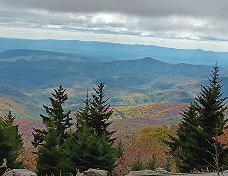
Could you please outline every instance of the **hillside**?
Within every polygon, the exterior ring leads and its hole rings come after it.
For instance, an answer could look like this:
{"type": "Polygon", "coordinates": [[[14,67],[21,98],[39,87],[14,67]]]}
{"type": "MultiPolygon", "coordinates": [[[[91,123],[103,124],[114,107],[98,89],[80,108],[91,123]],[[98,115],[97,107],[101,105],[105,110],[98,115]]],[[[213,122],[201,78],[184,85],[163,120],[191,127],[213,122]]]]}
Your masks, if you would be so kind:
{"type": "Polygon", "coordinates": [[[139,105],[131,106],[126,106],[114,107],[114,111],[113,118],[122,119],[136,119],[145,118],[152,119],[171,118],[175,119],[175,117],[177,122],[179,120],[181,115],[180,114],[182,111],[183,110],[187,108],[189,104],[185,103],[154,103],[152,104],[139,105]]]}
{"type": "MultiPolygon", "coordinates": [[[[18,49],[16,50],[8,50],[0,53],[0,72],[1,76],[0,93],[0,118],[4,116],[10,109],[16,117],[16,123],[19,124],[19,131],[24,138],[26,154],[29,159],[27,164],[33,168],[35,159],[32,154],[31,142],[33,139],[32,133],[34,128],[43,128],[41,121],[40,114],[46,114],[42,105],[50,106],[49,97],[55,88],[61,84],[66,88],[69,99],[64,105],[64,110],[72,110],[72,117],[75,118],[74,114],[80,107],[85,97],[86,90],[91,95],[93,91],[92,87],[101,82],[105,82],[106,86],[106,94],[109,99],[112,108],[114,112],[112,118],[113,122],[110,127],[113,130],[117,130],[114,136],[127,147],[126,157],[130,156],[132,162],[138,154],[136,152],[152,151],[159,154],[160,162],[165,155],[165,150],[161,149],[162,146],[151,140],[151,135],[162,139],[161,135],[173,134],[182,117],[180,113],[189,106],[189,104],[199,92],[201,85],[208,85],[207,77],[212,69],[212,66],[202,65],[195,65],[183,63],[172,64],[149,57],[132,60],[113,60],[111,61],[97,60],[92,57],[83,56],[79,56],[72,54],[42,50],[34,50],[18,49]],[[141,151],[138,151],[138,145],[143,146],[141,151]]],[[[224,95],[228,96],[228,70],[225,68],[220,68],[224,95]]],[[[146,158],[148,155],[141,155],[146,158]]]]}
{"type": "MultiPolygon", "coordinates": [[[[117,135],[121,135],[121,134],[126,132],[130,132],[134,133],[141,129],[145,127],[152,126],[171,125],[175,125],[179,123],[182,117],[180,113],[190,105],[186,103],[175,103],[155,103],[142,105],[126,106],[116,106],[112,107],[114,112],[112,118],[113,122],[111,128],[115,130],[118,129],[117,135]]],[[[20,124],[19,129],[20,133],[22,134],[27,144],[32,140],[32,133],[33,128],[43,128],[40,119],[17,119],[17,123],[20,124]]],[[[75,118],[74,113],[72,111],[72,118],[75,118]]],[[[17,112],[21,112],[19,111],[24,109],[17,109],[17,112]]],[[[228,111],[227,109],[226,114],[228,118],[228,111]]],[[[6,103],[0,99],[4,105],[6,103]]]]}
{"type": "MultiPolygon", "coordinates": [[[[75,62],[70,60],[52,59],[43,60],[42,58],[34,60],[32,58],[28,60],[26,55],[25,59],[21,58],[20,53],[18,57],[13,57],[16,61],[1,61],[0,69],[0,73],[2,76],[2,81],[3,85],[7,85],[12,87],[16,86],[20,89],[31,89],[44,88],[54,86],[61,84],[68,86],[71,86],[76,84],[85,82],[96,83],[100,81],[103,81],[112,86],[138,87],[147,84],[156,79],[161,77],[176,78],[185,77],[205,79],[212,68],[208,66],[191,65],[187,64],[170,64],[156,60],[157,59],[148,58],[133,60],[102,62],[81,61],[75,62]]],[[[222,69],[222,76],[226,77],[228,74],[228,70],[222,69]]]]}
{"type": "Polygon", "coordinates": [[[40,103],[40,100],[34,99],[31,97],[27,95],[22,91],[12,87],[0,85],[0,117],[4,116],[9,110],[13,112],[16,116],[17,117],[24,119],[33,118],[37,118],[38,114],[40,114],[42,111],[43,113],[42,106],[40,103]]]}
{"type": "MultiPolygon", "coordinates": [[[[1,74],[0,96],[4,98],[6,97],[15,102],[15,108],[10,108],[4,105],[1,115],[5,112],[11,109],[17,111],[16,104],[20,104],[25,109],[24,113],[19,113],[20,118],[28,117],[39,118],[39,114],[43,112],[42,105],[48,103],[48,97],[54,89],[61,84],[66,88],[69,95],[69,100],[65,108],[75,111],[79,108],[84,98],[87,88],[91,92],[93,86],[102,81],[107,85],[107,93],[113,106],[127,106],[154,103],[178,102],[187,103],[191,102],[199,90],[201,85],[207,84],[207,78],[212,67],[203,65],[179,64],[172,64],[164,62],[148,57],[135,60],[121,60],[101,62],[88,57],[81,56],[81,57],[62,53],[43,50],[33,50],[17,49],[15,50],[10,50],[0,53],[0,76],[1,74]]],[[[228,79],[228,70],[221,68],[221,75],[224,85],[223,90],[226,97],[228,94],[228,85],[226,80],[228,79]]]]}
{"type": "MultiPolygon", "coordinates": [[[[176,124],[180,121],[181,117],[180,112],[189,106],[185,103],[157,103],[155,104],[151,104],[131,106],[124,106],[117,107],[119,106],[112,107],[114,111],[113,116],[112,115],[113,122],[111,126],[111,128],[119,130],[118,134],[123,132],[124,131],[134,132],[144,127],[151,126],[153,126],[165,124],[176,124]]],[[[17,119],[17,123],[20,124],[19,130],[21,134],[22,134],[26,141],[26,143],[29,143],[32,139],[32,133],[31,133],[34,127],[37,128],[43,128],[43,127],[40,122],[40,120],[30,119],[17,119]]],[[[73,111],[72,118],[75,118],[74,113],[73,111]]]]}

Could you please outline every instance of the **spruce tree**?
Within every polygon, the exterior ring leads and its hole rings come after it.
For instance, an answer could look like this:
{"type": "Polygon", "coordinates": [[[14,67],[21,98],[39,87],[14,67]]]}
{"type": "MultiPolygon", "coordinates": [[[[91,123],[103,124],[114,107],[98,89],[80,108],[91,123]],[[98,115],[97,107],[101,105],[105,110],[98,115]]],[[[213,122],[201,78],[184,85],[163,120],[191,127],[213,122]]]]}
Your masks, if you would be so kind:
{"type": "Polygon", "coordinates": [[[222,87],[220,84],[219,73],[219,69],[217,65],[213,69],[210,79],[209,77],[209,82],[210,82],[209,86],[203,86],[199,95],[196,99],[197,104],[196,105],[196,111],[198,112],[199,126],[202,134],[201,145],[201,152],[200,154],[203,161],[201,168],[204,169],[215,170],[214,161],[215,148],[214,144],[217,143],[218,153],[224,153],[219,156],[219,162],[221,166],[225,166],[224,159],[228,149],[224,149],[224,147],[219,141],[215,141],[217,137],[223,134],[226,127],[225,112],[227,108],[225,102],[226,98],[221,97],[223,96],[222,90],[221,92],[222,87]]]}
{"type": "Polygon", "coordinates": [[[222,168],[219,168],[226,165],[224,160],[227,155],[227,151],[221,143],[216,139],[223,134],[227,120],[226,121],[224,113],[226,109],[225,102],[226,98],[222,98],[221,87],[219,77],[219,70],[217,65],[213,69],[209,82],[210,82],[209,86],[202,86],[200,94],[196,97],[195,101],[188,110],[184,111],[183,116],[184,117],[176,134],[176,137],[171,137],[171,141],[168,143],[172,152],[176,156],[179,163],[179,169],[184,172],[187,172],[195,170],[217,170],[222,168]],[[219,162],[219,167],[215,161],[219,162]]]}
{"type": "MultiPolygon", "coordinates": [[[[9,154],[10,150],[9,144],[8,146],[7,143],[7,139],[5,135],[4,136],[4,131],[1,127],[0,129],[0,166],[4,165],[3,164],[4,160],[5,159],[7,158],[7,154],[9,154]]],[[[0,167],[0,175],[3,175],[5,171],[7,168],[2,167],[1,169],[0,167]]]]}
{"type": "Polygon", "coordinates": [[[71,161],[75,166],[72,167],[74,171],[78,169],[81,171],[84,171],[90,168],[97,168],[107,170],[110,174],[114,166],[115,162],[116,150],[112,146],[114,139],[110,139],[113,132],[109,132],[107,128],[111,124],[110,119],[111,114],[112,116],[112,112],[110,109],[110,105],[107,103],[108,99],[104,100],[105,94],[104,87],[104,83],[99,84],[97,89],[94,88],[95,92],[92,96],[92,101],[90,100],[87,91],[86,99],[84,102],[84,107],[80,108],[80,109],[76,115],[77,117],[77,131],[72,134],[68,141],[68,145],[70,153],[71,161]]]}
{"type": "Polygon", "coordinates": [[[69,148],[71,160],[74,166],[72,167],[75,172],[77,169],[82,172],[87,170],[90,168],[107,170],[110,174],[115,165],[115,150],[109,142],[109,140],[106,135],[97,136],[89,127],[85,126],[83,126],[75,133],[73,133],[71,138],[69,138],[69,144],[67,145],[69,148]]]}
{"type": "Polygon", "coordinates": [[[217,134],[219,136],[223,134],[224,130],[227,120],[225,120],[225,111],[227,108],[225,104],[226,97],[222,98],[223,93],[221,91],[222,86],[220,85],[219,74],[219,69],[217,65],[216,65],[211,75],[211,78],[209,78],[210,85],[206,87],[204,86],[203,85],[200,94],[196,99],[197,104],[196,105],[197,111],[199,114],[199,121],[201,128],[203,128],[205,133],[206,133],[214,138],[217,134]]]}
{"type": "Polygon", "coordinates": [[[90,101],[88,93],[88,92],[87,90],[86,99],[83,101],[84,105],[84,106],[80,108],[78,112],[76,114],[77,121],[76,125],[78,131],[79,130],[85,126],[89,125],[88,124],[88,120],[91,116],[90,109],[90,101]]]}
{"type": "Polygon", "coordinates": [[[60,138],[59,134],[55,129],[49,128],[49,132],[48,133],[45,137],[45,142],[39,149],[37,161],[37,172],[38,176],[53,176],[51,175],[59,176],[63,175],[65,176],[70,175],[71,166],[69,160],[66,156],[68,156],[68,152],[64,146],[65,145],[60,145],[60,138]]]}
{"type": "Polygon", "coordinates": [[[66,89],[65,89],[60,85],[58,89],[54,89],[55,93],[52,93],[52,97],[49,97],[52,107],[44,106],[45,109],[48,115],[47,116],[41,115],[44,124],[46,128],[45,130],[35,129],[35,133],[33,133],[34,140],[33,145],[39,149],[36,153],[38,158],[37,161],[37,169],[38,175],[43,176],[41,175],[47,176],[45,175],[51,176],[52,174],[57,175],[68,175],[70,170],[70,166],[68,152],[65,145],[66,141],[69,137],[67,129],[72,126],[70,115],[70,111],[65,113],[62,106],[68,98],[66,92],[65,94],[66,89]]]}
{"type": "Polygon", "coordinates": [[[92,94],[92,99],[90,108],[90,112],[91,114],[88,119],[88,125],[98,136],[107,135],[109,139],[110,143],[111,142],[115,141],[115,138],[112,138],[112,135],[116,132],[114,131],[109,131],[108,128],[111,124],[110,118],[113,113],[113,112],[110,107],[110,104],[108,103],[108,99],[105,99],[105,86],[102,82],[97,85],[97,88],[93,88],[95,93],[92,94]]]}
{"type": "Polygon", "coordinates": [[[170,148],[177,160],[177,165],[180,171],[183,172],[189,172],[195,170],[199,170],[200,168],[200,164],[201,160],[199,157],[200,148],[199,150],[200,142],[200,141],[202,137],[198,127],[198,119],[196,111],[195,106],[196,105],[192,104],[191,105],[188,109],[183,111],[182,114],[183,118],[176,133],[176,137],[174,137],[170,136],[171,142],[168,142],[170,148]]]}
{"type": "Polygon", "coordinates": [[[44,126],[45,124],[46,130],[34,129],[35,132],[33,133],[34,141],[31,143],[36,147],[43,144],[46,135],[47,135],[50,128],[54,128],[59,135],[60,137],[60,141],[62,142],[67,138],[67,134],[66,130],[70,127],[72,126],[71,120],[73,119],[70,116],[71,111],[69,111],[65,113],[62,106],[68,98],[67,94],[65,93],[66,89],[65,89],[60,85],[58,89],[54,89],[55,93],[52,93],[52,97],[49,97],[52,107],[50,107],[43,105],[47,114],[49,114],[47,116],[43,115],[39,115],[43,118],[42,119],[44,126]]]}
{"type": "MultiPolygon", "coordinates": [[[[3,154],[7,161],[7,167],[11,169],[17,168],[21,168],[22,167],[22,163],[18,161],[17,160],[20,151],[22,150],[23,146],[23,142],[22,135],[19,134],[18,129],[18,125],[15,125],[14,122],[15,118],[12,114],[10,110],[7,115],[3,118],[0,124],[1,125],[0,127],[3,131],[4,133],[4,137],[3,137],[6,145],[7,145],[6,149],[9,148],[9,151],[4,154],[3,154]]],[[[2,162],[2,158],[1,157],[0,162],[2,162]]]]}

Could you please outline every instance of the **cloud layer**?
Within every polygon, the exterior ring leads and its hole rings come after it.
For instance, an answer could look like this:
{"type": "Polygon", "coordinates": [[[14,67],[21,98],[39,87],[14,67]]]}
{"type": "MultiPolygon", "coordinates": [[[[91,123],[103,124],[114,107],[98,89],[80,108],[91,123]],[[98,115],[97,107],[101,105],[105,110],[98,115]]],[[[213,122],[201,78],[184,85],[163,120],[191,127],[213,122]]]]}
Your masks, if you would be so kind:
{"type": "Polygon", "coordinates": [[[215,40],[219,41],[224,40],[228,40],[228,12],[228,0],[151,0],[15,0],[0,0],[0,26],[7,27],[37,28],[42,30],[49,29],[60,31],[78,31],[92,32],[98,34],[120,34],[162,38],[177,39],[206,40],[215,40]]]}
{"type": "Polygon", "coordinates": [[[71,12],[75,13],[80,12],[85,13],[108,12],[117,12],[136,15],[143,16],[162,16],[177,15],[198,16],[202,16],[206,17],[211,16],[219,16],[221,17],[228,16],[227,7],[228,7],[227,0],[165,0],[105,0],[38,0],[1,0],[1,2],[8,6],[26,8],[45,9],[49,11],[58,12],[71,12]]]}

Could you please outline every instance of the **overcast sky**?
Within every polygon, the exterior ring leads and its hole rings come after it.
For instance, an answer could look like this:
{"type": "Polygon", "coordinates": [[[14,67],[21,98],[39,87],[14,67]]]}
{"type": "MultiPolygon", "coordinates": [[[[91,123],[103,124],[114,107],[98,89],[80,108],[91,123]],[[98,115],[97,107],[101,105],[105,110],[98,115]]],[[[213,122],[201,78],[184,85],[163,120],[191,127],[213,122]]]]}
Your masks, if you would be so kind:
{"type": "Polygon", "coordinates": [[[46,38],[55,39],[67,39],[90,40],[105,41],[121,43],[153,44],[163,46],[181,48],[200,48],[205,50],[228,51],[228,0],[0,0],[0,37],[29,38],[42,39],[46,38]]]}

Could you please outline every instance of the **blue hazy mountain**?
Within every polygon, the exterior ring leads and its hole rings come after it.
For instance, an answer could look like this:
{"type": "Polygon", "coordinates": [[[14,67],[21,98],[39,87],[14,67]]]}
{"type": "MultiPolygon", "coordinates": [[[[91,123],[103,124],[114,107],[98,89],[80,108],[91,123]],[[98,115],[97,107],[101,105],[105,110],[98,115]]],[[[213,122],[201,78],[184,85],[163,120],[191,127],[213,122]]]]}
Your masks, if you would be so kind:
{"type": "MultiPolygon", "coordinates": [[[[96,82],[104,81],[113,88],[124,88],[128,89],[131,88],[137,89],[138,87],[142,87],[149,84],[158,78],[175,79],[174,84],[179,84],[178,82],[179,78],[183,78],[206,79],[212,68],[211,66],[195,65],[183,63],[176,64],[172,64],[148,57],[142,59],[130,60],[119,60],[102,62],[93,60],[93,58],[87,57],[79,57],[57,52],[53,52],[41,50],[35,50],[15,49],[13,50],[8,50],[0,53],[0,66],[1,84],[11,87],[16,87],[22,90],[33,90],[43,88],[53,87],[60,84],[70,87],[75,85],[87,83],[91,85],[98,83],[96,82]]],[[[228,77],[228,70],[224,69],[220,69],[223,77],[228,77]]],[[[158,85],[161,85],[158,80],[158,85]]]]}
{"type": "Polygon", "coordinates": [[[185,63],[194,64],[209,65],[213,65],[217,62],[223,66],[228,66],[228,52],[216,52],[199,50],[179,49],[161,47],[149,45],[136,45],[118,44],[92,41],[92,42],[85,41],[69,40],[34,40],[16,39],[0,38],[0,51],[3,51],[15,49],[43,50],[45,50],[62,53],[85,56],[95,60],[105,61],[122,60],[131,60],[140,59],[145,57],[149,57],[153,58],[169,63],[185,63]]]}
{"type": "Polygon", "coordinates": [[[93,58],[78,54],[73,54],[50,51],[43,50],[25,49],[9,49],[11,50],[6,50],[2,52],[0,52],[0,61],[7,61],[26,60],[30,60],[35,61],[35,60],[39,61],[44,60],[53,60],[51,59],[58,60],[66,60],[76,62],[80,61],[84,62],[91,61],[95,61],[95,57],[93,58]]]}
{"type": "MultiPolygon", "coordinates": [[[[40,50],[28,49],[11,49],[0,52],[0,73],[1,77],[0,84],[0,97],[7,97],[7,101],[14,101],[13,105],[9,104],[10,107],[16,105],[18,110],[20,105],[30,110],[28,114],[39,114],[42,110],[42,105],[46,102],[51,90],[61,84],[70,91],[69,95],[70,99],[67,106],[71,108],[78,108],[84,97],[86,91],[99,82],[104,82],[108,86],[107,93],[109,95],[112,105],[132,105],[155,102],[190,102],[199,90],[201,85],[206,85],[209,74],[213,66],[203,65],[196,65],[185,63],[170,63],[149,57],[145,57],[140,59],[130,60],[132,59],[124,60],[100,60],[96,55],[95,57],[81,54],[67,53],[63,52],[40,50]]],[[[221,73],[224,95],[228,97],[228,70],[225,68],[221,68],[221,73]]]]}

